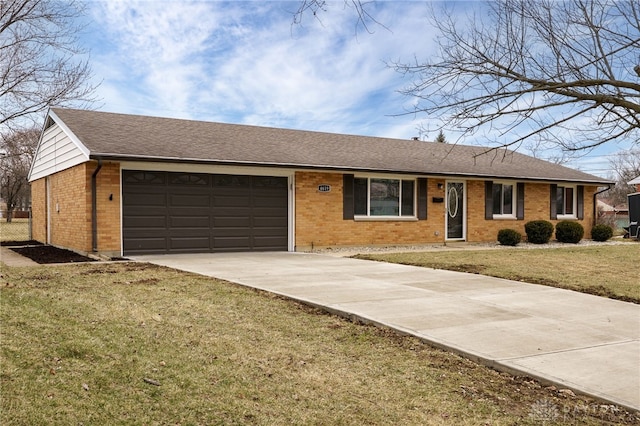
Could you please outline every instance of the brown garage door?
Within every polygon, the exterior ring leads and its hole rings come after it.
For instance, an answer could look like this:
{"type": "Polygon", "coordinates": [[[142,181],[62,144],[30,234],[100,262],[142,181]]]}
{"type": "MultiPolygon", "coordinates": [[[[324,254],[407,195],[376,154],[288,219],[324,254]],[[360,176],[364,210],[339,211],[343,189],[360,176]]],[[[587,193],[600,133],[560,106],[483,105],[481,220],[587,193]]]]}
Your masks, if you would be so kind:
{"type": "Polygon", "coordinates": [[[125,170],[123,174],[123,246],[125,255],[140,254],[288,250],[288,194],[286,177],[227,175],[125,170]]]}

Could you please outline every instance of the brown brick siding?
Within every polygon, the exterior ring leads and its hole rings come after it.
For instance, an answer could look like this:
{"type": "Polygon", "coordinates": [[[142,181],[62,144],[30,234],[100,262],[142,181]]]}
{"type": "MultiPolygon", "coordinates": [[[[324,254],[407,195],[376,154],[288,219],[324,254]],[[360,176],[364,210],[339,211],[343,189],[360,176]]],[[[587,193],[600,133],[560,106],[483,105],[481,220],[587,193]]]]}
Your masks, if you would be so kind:
{"type": "Polygon", "coordinates": [[[46,204],[46,181],[44,177],[31,183],[31,194],[32,216],[32,238],[37,241],[44,243],[46,243],[47,235],[47,230],[46,213],[47,209],[46,204]]]}
{"type": "MultiPolygon", "coordinates": [[[[444,179],[428,178],[427,200],[428,220],[371,221],[343,220],[342,189],[342,174],[303,171],[295,174],[295,245],[297,250],[304,250],[312,247],[441,243],[445,241],[445,203],[433,202],[434,197],[444,198],[446,190],[438,188],[438,184],[446,184],[444,179]],[[322,184],[331,184],[331,192],[319,192],[317,187],[322,184]]],[[[97,166],[97,162],[88,162],[49,176],[50,186],[51,244],[83,252],[92,252],[92,227],[91,176],[97,166]]],[[[505,228],[516,229],[524,235],[524,224],[530,220],[539,219],[549,220],[549,184],[525,183],[525,220],[484,220],[484,180],[468,180],[467,185],[467,241],[474,242],[495,241],[499,230],[505,228]]],[[[121,253],[120,167],[118,163],[105,163],[97,176],[98,252],[113,256],[121,253]]],[[[33,238],[46,243],[47,233],[46,184],[44,178],[32,182],[33,238]]],[[[585,187],[584,198],[584,219],[580,221],[585,229],[585,238],[590,238],[589,232],[593,221],[593,197],[596,187],[585,187]]]]}
{"type": "Polygon", "coordinates": [[[87,162],[66,170],[48,176],[49,184],[49,204],[48,209],[50,216],[50,239],[49,243],[53,245],[68,248],[82,252],[87,252],[91,250],[90,232],[91,228],[90,203],[90,188],[87,178],[88,171],[87,162]]]}
{"type": "MultiPolygon", "coordinates": [[[[437,184],[446,184],[444,179],[428,178],[428,219],[420,221],[369,221],[343,220],[342,201],[342,173],[296,172],[295,204],[296,214],[295,244],[297,250],[305,250],[312,247],[398,244],[396,245],[441,243],[445,241],[445,203],[433,203],[433,197],[444,197],[445,189],[438,189],[437,184]],[[321,184],[331,184],[331,191],[327,193],[319,192],[317,187],[321,184]]],[[[549,220],[549,184],[525,183],[525,220],[484,220],[484,180],[468,180],[467,185],[467,242],[485,242],[496,241],[498,230],[505,228],[516,229],[524,235],[524,224],[531,220],[540,219],[549,220]]],[[[585,187],[584,198],[584,219],[580,221],[585,229],[585,238],[589,238],[590,229],[593,222],[593,195],[596,187],[585,187]]]]}
{"type": "MultiPolygon", "coordinates": [[[[102,168],[97,176],[97,208],[98,252],[112,256],[121,254],[121,224],[120,197],[121,193],[120,188],[120,167],[119,163],[104,163],[102,168]]],[[[91,170],[95,170],[92,165],[91,170]]]]}
{"type": "MultiPolygon", "coordinates": [[[[546,220],[556,225],[560,220],[550,220],[550,205],[549,184],[537,183],[525,183],[525,211],[524,220],[507,219],[485,220],[484,213],[484,180],[467,181],[468,209],[467,214],[467,241],[472,242],[481,242],[496,241],[499,229],[507,228],[517,230],[525,237],[524,226],[526,222],[534,220],[546,220]]],[[[585,238],[590,238],[590,231],[593,224],[593,195],[598,188],[585,185],[584,196],[584,220],[575,220],[583,225],[585,232],[585,238]]]]}
{"type": "MultiPolygon", "coordinates": [[[[54,174],[32,183],[33,237],[39,241],[85,253],[92,252],[92,208],[91,177],[97,166],[97,162],[88,162],[54,174]],[[46,207],[46,186],[45,179],[49,179],[50,205],[46,207]],[[47,209],[50,213],[50,241],[46,241],[47,237],[47,209]]],[[[113,255],[120,253],[120,208],[119,163],[105,163],[99,173],[97,178],[98,252],[113,255]],[[109,200],[110,193],[113,199],[109,200]]]]}
{"type": "Polygon", "coordinates": [[[296,172],[295,203],[296,215],[295,244],[297,251],[315,247],[346,245],[424,244],[444,241],[444,204],[432,203],[431,196],[444,196],[444,191],[437,189],[437,180],[431,178],[428,183],[428,220],[416,221],[365,221],[343,220],[343,208],[342,173],[296,172]],[[327,193],[317,191],[320,184],[331,184],[331,191],[327,193]]]}

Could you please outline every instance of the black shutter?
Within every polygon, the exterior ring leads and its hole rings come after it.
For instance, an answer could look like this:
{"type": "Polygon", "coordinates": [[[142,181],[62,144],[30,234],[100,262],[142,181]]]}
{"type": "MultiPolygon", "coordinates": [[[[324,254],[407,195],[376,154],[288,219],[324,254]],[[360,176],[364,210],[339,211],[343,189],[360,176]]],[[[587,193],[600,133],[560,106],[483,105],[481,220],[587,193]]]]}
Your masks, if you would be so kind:
{"type": "Polygon", "coordinates": [[[493,220],[493,181],[485,181],[485,220],[493,220]]]}
{"type": "Polygon", "coordinates": [[[554,220],[557,219],[557,184],[551,184],[550,187],[550,219],[554,220]]]}
{"type": "Polygon", "coordinates": [[[350,220],[354,219],[354,174],[343,174],[343,220],[350,220]]]}
{"type": "Polygon", "coordinates": [[[584,186],[578,184],[577,189],[577,218],[581,220],[584,219],[584,186]]]}
{"type": "Polygon", "coordinates": [[[417,178],[417,218],[420,220],[427,220],[427,178],[417,178]]]}
{"type": "Polygon", "coordinates": [[[517,220],[524,220],[524,198],[525,184],[521,182],[520,182],[518,183],[517,184],[517,195],[516,216],[517,220]]]}

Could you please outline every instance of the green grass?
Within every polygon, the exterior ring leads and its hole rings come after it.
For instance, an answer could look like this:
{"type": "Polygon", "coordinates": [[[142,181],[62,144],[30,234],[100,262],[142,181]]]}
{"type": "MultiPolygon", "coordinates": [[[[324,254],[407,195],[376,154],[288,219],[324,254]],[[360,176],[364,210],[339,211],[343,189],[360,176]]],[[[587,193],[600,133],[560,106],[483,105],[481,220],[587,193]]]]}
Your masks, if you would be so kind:
{"type": "Polygon", "coordinates": [[[503,248],[496,250],[465,250],[442,252],[420,252],[359,255],[355,257],[366,259],[475,273],[569,289],[633,302],[640,303],[640,273],[637,268],[640,257],[640,243],[631,242],[627,244],[584,247],[573,247],[546,249],[529,249],[503,248]]]}
{"type": "Polygon", "coordinates": [[[600,404],[586,398],[570,396],[526,378],[504,374],[388,330],[357,324],[291,301],[217,280],[145,264],[115,263],[2,269],[0,293],[1,348],[0,353],[0,423],[4,425],[95,424],[105,425],[122,424],[146,425],[165,424],[205,425],[226,424],[286,425],[293,424],[339,425],[540,424],[548,413],[559,414],[558,421],[545,424],[603,424],[603,420],[632,423],[639,419],[626,412],[603,412],[600,404]]]}
{"type": "Polygon", "coordinates": [[[6,218],[0,218],[0,241],[26,241],[30,239],[29,228],[29,219],[12,219],[12,222],[6,222],[6,218]]]}

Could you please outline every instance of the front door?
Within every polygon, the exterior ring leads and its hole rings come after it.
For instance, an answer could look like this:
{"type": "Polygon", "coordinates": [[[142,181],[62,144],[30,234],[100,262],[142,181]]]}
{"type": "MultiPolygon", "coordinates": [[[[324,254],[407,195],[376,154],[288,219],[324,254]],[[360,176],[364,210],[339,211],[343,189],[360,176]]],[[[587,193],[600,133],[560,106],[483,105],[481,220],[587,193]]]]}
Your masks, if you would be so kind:
{"type": "Polygon", "coordinates": [[[465,198],[465,183],[461,181],[447,181],[446,204],[446,240],[465,240],[465,198]]]}

